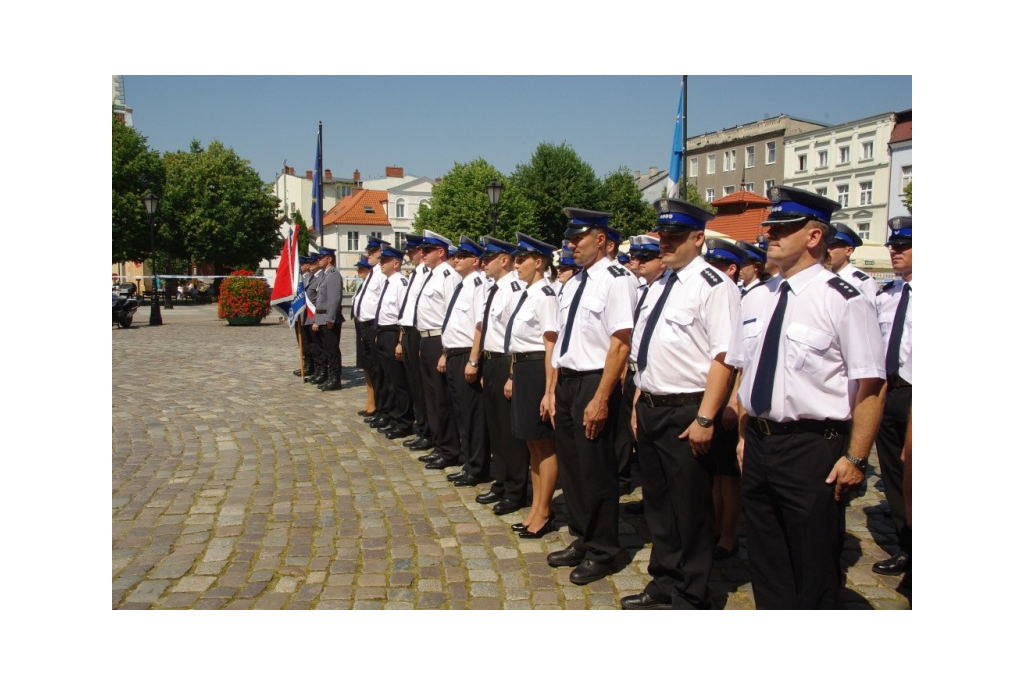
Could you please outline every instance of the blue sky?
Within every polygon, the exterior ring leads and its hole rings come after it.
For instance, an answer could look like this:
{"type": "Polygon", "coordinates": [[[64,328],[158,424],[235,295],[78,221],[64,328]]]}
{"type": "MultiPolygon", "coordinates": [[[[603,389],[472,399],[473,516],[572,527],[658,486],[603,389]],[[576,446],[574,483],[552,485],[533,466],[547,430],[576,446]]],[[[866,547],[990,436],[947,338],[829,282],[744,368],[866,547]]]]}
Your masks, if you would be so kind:
{"type": "MultiPolygon", "coordinates": [[[[133,109],[134,125],[157,151],[187,149],[193,138],[205,144],[217,139],[248,160],[265,181],[273,181],[285,161],[300,174],[313,169],[318,121],[324,126],[324,165],[338,177],[348,177],[358,168],[364,180],[382,177],[385,165],[403,166],[407,174],[439,178],[456,163],[483,157],[505,175],[527,161],[540,142],[567,143],[602,177],[622,166],[641,171],[668,166],[681,76],[125,76],[126,104],[133,109]]],[[[688,76],[687,134],[691,136],[783,114],[831,125],[912,107],[912,76],[688,76]]]]}

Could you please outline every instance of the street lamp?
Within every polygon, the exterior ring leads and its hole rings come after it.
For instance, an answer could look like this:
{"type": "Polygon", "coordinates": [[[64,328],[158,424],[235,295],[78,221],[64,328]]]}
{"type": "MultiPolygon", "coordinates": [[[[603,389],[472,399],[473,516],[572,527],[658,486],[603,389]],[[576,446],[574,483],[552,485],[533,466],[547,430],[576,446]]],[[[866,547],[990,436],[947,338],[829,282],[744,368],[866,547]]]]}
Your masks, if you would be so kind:
{"type": "Polygon", "coordinates": [[[503,186],[494,178],[486,187],[490,208],[489,213],[493,228],[496,232],[498,212],[498,207],[503,191],[503,186]]]}
{"type": "Polygon", "coordinates": [[[151,268],[154,280],[150,318],[149,322],[150,326],[162,325],[162,320],[159,303],[159,292],[156,281],[155,254],[155,214],[157,206],[158,197],[150,190],[142,197],[148,218],[151,231],[151,268]]]}

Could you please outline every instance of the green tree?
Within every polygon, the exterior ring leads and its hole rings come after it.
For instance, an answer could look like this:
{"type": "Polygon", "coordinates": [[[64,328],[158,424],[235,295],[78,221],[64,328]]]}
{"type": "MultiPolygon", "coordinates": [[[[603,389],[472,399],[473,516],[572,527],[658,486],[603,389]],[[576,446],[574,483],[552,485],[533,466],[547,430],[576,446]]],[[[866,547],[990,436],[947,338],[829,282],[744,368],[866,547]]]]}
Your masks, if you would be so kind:
{"type": "Polygon", "coordinates": [[[532,206],[533,224],[529,233],[546,242],[560,247],[567,221],[562,211],[566,206],[598,210],[602,199],[602,187],[592,168],[580,158],[572,148],[563,142],[559,145],[540,143],[527,164],[517,166],[510,179],[516,195],[520,195],[532,206]]]}
{"type": "Polygon", "coordinates": [[[166,183],[161,212],[162,221],[161,235],[169,255],[187,259],[193,263],[213,263],[216,274],[226,274],[237,268],[255,269],[260,260],[274,257],[280,248],[278,201],[273,195],[270,185],[263,182],[247,160],[240,158],[235,151],[214,140],[205,151],[198,140],[193,140],[189,151],[165,153],[166,183]]]}
{"type": "Polygon", "coordinates": [[[601,200],[596,208],[612,213],[611,225],[625,237],[643,234],[654,229],[658,215],[652,205],[644,200],[642,192],[636,183],[632,171],[624,166],[604,177],[601,187],[601,200]]]}
{"type": "Polygon", "coordinates": [[[113,124],[112,135],[112,262],[141,261],[150,256],[151,245],[148,218],[141,198],[149,189],[158,195],[162,194],[164,182],[164,168],[159,154],[148,147],[147,138],[112,115],[113,124]]]}
{"type": "Polygon", "coordinates": [[[297,246],[297,252],[301,255],[306,255],[310,253],[310,237],[309,228],[301,214],[301,211],[297,209],[293,215],[294,224],[297,228],[298,232],[297,246]]]}
{"type": "Polygon", "coordinates": [[[906,185],[903,189],[904,197],[903,203],[906,208],[908,212],[912,214],[912,182],[906,185]]]}

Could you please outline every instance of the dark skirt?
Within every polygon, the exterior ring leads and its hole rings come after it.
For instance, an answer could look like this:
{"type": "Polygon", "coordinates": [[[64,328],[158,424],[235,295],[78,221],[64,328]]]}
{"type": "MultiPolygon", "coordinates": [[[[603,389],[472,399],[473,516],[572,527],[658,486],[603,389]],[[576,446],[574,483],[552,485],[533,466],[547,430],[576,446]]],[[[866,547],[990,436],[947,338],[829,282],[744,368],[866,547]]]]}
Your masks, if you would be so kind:
{"type": "Polygon", "coordinates": [[[513,436],[526,441],[554,438],[554,431],[550,423],[540,419],[540,404],[546,390],[545,359],[536,359],[525,361],[517,361],[514,365],[513,393],[511,403],[511,428],[513,436]]]}

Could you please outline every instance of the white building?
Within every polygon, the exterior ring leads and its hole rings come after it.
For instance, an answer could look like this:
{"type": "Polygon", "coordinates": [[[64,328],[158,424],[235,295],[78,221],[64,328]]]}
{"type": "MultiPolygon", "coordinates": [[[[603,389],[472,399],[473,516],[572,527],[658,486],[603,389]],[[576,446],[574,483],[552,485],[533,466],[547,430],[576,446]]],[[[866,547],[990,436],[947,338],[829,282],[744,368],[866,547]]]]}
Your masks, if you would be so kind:
{"type": "Polygon", "coordinates": [[[912,110],[906,110],[895,114],[896,122],[889,143],[891,161],[889,191],[889,207],[888,214],[889,218],[910,214],[903,203],[905,199],[904,189],[912,180],[912,110]]]}
{"type": "Polygon", "coordinates": [[[429,206],[433,189],[437,184],[436,180],[425,177],[405,175],[403,167],[385,167],[385,178],[362,181],[362,188],[366,190],[387,191],[387,216],[391,229],[391,238],[384,238],[400,249],[404,249],[404,239],[412,230],[412,225],[422,207],[429,206]]]}

